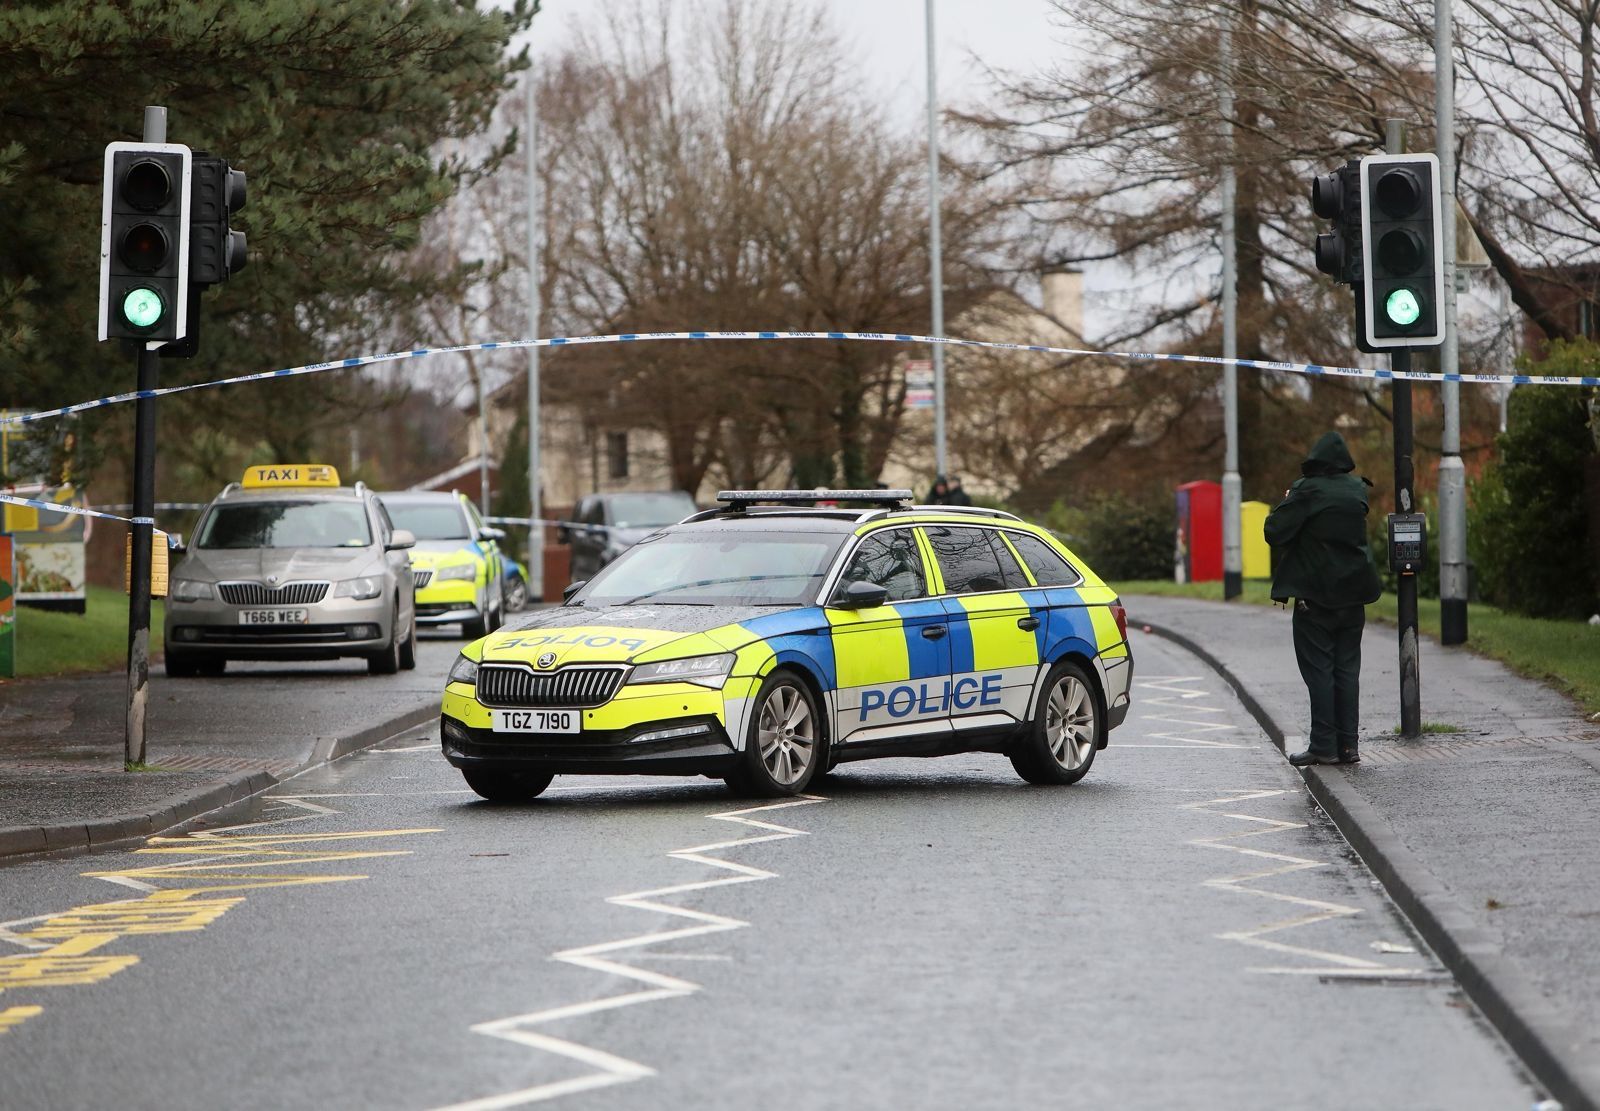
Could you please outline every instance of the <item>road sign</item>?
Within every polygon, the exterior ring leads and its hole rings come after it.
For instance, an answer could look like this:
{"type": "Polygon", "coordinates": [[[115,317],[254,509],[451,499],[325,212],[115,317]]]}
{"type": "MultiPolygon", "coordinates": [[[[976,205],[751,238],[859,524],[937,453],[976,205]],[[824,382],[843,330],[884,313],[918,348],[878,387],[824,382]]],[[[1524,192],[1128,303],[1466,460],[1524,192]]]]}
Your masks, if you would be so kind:
{"type": "Polygon", "coordinates": [[[906,410],[929,409],[935,407],[935,387],[933,366],[931,360],[908,360],[905,364],[905,406],[906,410]]]}

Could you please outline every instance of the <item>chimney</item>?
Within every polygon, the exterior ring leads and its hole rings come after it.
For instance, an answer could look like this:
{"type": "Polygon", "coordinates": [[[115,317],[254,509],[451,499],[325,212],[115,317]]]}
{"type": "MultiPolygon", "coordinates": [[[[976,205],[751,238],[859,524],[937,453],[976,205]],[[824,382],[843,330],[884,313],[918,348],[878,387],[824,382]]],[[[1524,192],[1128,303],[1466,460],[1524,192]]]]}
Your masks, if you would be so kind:
{"type": "Polygon", "coordinates": [[[1067,328],[1074,338],[1081,342],[1083,338],[1083,276],[1081,271],[1065,267],[1051,267],[1042,271],[1040,277],[1044,311],[1067,328]]]}

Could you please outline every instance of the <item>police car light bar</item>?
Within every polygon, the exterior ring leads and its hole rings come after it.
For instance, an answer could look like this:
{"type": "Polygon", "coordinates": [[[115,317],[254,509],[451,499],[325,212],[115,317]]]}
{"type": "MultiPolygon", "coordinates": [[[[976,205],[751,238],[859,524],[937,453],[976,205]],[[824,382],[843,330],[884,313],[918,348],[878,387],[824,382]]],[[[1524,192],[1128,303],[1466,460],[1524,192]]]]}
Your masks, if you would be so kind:
{"type": "Polygon", "coordinates": [[[731,511],[740,511],[755,503],[770,503],[790,505],[814,505],[819,502],[853,502],[898,507],[910,504],[914,498],[913,491],[902,489],[819,489],[810,490],[726,490],[718,492],[716,500],[727,505],[731,511]]]}

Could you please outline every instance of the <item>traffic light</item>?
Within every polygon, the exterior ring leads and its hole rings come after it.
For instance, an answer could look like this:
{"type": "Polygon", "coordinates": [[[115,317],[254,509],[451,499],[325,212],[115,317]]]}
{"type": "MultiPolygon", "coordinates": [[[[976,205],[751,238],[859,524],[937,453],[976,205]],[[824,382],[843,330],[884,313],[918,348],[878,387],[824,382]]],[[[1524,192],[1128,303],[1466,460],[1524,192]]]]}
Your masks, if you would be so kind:
{"type": "Polygon", "coordinates": [[[1367,155],[1360,163],[1361,232],[1364,290],[1361,296],[1363,346],[1367,349],[1386,349],[1440,345],[1443,339],[1444,269],[1438,160],[1434,154],[1367,155]]]}
{"type": "Polygon", "coordinates": [[[1332,222],[1332,229],[1318,235],[1315,244],[1315,262],[1318,270],[1333,277],[1342,284],[1359,285],[1362,280],[1362,228],[1360,211],[1359,162],[1352,160],[1341,168],[1313,179],[1311,189],[1312,206],[1316,215],[1332,222]]]}
{"type": "Polygon", "coordinates": [[[230,217],[246,205],[246,174],[231,168],[224,158],[197,151],[193,158],[190,221],[191,281],[200,287],[223,283],[245,267],[247,260],[245,233],[230,228],[230,217]]]}
{"type": "Polygon", "coordinates": [[[105,150],[99,338],[173,342],[187,335],[188,313],[190,184],[192,156],[189,148],[178,144],[113,142],[105,150]]]}

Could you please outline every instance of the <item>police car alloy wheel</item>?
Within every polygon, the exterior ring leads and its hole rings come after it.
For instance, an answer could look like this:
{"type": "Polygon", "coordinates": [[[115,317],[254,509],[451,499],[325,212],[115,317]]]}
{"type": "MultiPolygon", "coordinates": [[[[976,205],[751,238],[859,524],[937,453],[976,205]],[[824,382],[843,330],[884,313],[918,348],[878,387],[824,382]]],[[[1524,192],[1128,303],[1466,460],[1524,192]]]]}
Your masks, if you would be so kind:
{"type": "Polygon", "coordinates": [[[820,716],[811,693],[800,680],[780,671],[767,679],[757,698],[758,709],[752,717],[745,748],[743,766],[725,781],[737,792],[764,797],[780,797],[798,794],[811,782],[823,753],[823,737],[820,716]]]}
{"type": "Polygon", "coordinates": [[[528,801],[542,793],[554,779],[553,774],[543,773],[489,770],[485,769],[463,768],[462,774],[469,787],[478,795],[489,802],[507,804],[528,801]]]}
{"type": "Polygon", "coordinates": [[[1030,783],[1052,785],[1075,783],[1087,774],[1103,736],[1104,724],[1093,685],[1081,668],[1073,661],[1063,661],[1052,669],[1046,681],[1033,722],[1009,755],[1017,774],[1030,783]]]}

